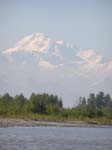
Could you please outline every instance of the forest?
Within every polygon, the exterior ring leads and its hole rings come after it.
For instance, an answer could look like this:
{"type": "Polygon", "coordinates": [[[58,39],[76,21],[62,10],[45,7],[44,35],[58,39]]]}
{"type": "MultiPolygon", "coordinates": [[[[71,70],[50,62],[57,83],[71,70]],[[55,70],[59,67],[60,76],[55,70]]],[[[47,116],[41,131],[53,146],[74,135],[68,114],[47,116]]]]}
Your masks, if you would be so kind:
{"type": "Polygon", "coordinates": [[[32,93],[30,97],[28,98],[27,98],[22,94],[17,95],[13,97],[11,96],[7,93],[3,95],[0,95],[0,117],[8,117],[23,118],[27,118],[41,120],[93,120],[98,120],[103,121],[112,122],[112,99],[109,94],[104,94],[104,92],[100,92],[97,94],[91,93],[88,98],[83,97],[79,97],[79,102],[77,106],[73,106],[72,108],[64,108],[62,98],[60,98],[56,95],[48,94],[47,93],[39,94],[32,93]]]}

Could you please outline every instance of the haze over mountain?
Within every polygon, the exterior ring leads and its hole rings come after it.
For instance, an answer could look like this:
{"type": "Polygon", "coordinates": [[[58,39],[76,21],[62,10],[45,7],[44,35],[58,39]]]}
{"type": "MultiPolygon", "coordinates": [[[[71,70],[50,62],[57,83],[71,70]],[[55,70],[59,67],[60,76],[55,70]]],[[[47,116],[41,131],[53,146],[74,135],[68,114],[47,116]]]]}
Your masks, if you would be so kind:
{"type": "Polygon", "coordinates": [[[102,89],[105,92],[112,93],[112,77],[111,79],[112,73],[112,60],[108,59],[103,55],[96,52],[96,50],[88,49],[86,50],[76,46],[71,43],[67,43],[62,40],[55,40],[48,36],[43,33],[35,33],[30,35],[26,36],[18,42],[12,47],[5,50],[1,51],[0,56],[0,92],[3,93],[8,92],[13,95],[23,92],[27,97],[33,92],[40,93],[46,92],[50,93],[57,94],[63,98],[64,104],[66,106],[72,106],[74,102],[77,103],[77,98],[80,96],[87,96],[91,92],[97,92],[102,89]]]}

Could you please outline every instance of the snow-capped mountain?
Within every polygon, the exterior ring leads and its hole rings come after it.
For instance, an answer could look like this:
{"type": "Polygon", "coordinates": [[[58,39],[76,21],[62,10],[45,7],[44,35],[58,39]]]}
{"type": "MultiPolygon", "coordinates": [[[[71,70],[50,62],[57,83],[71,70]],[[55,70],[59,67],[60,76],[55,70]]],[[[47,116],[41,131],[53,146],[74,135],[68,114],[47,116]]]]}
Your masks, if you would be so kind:
{"type": "MultiPolygon", "coordinates": [[[[65,101],[65,105],[69,104],[69,100],[73,101],[73,97],[87,94],[92,91],[96,91],[99,89],[104,90],[109,89],[102,86],[105,82],[110,81],[106,78],[111,78],[112,72],[112,60],[105,61],[104,57],[101,55],[96,53],[95,50],[83,50],[79,48],[72,44],[67,43],[61,40],[54,40],[42,33],[35,33],[37,34],[32,34],[25,37],[18,42],[12,47],[2,51],[0,55],[0,92],[9,92],[14,95],[14,94],[22,92],[27,95],[29,95],[33,92],[47,92],[59,94],[59,95],[64,97],[65,101]]],[[[111,91],[106,91],[109,92],[111,91]]]]}
{"type": "Polygon", "coordinates": [[[40,58],[40,64],[45,64],[45,62],[50,65],[55,67],[56,64],[61,65],[63,61],[64,62],[67,63],[67,61],[73,61],[75,56],[75,50],[78,49],[71,44],[66,43],[63,41],[57,40],[53,40],[44,34],[42,33],[37,33],[24,37],[23,39],[16,43],[14,47],[7,49],[4,52],[3,50],[3,55],[9,55],[15,57],[25,57],[27,55],[28,58],[29,53],[31,58],[31,55],[38,57],[39,60],[40,58]]]}

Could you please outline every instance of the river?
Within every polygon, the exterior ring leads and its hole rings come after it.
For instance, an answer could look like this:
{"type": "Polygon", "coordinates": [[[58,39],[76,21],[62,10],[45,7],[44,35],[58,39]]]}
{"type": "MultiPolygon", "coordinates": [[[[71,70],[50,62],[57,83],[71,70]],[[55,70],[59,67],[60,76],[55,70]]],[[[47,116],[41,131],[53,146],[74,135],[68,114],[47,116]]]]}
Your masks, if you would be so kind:
{"type": "Polygon", "coordinates": [[[9,127],[7,128],[0,128],[0,150],[112,150],[112,128],[83,128],[73,127],[75,128],[69,127],[9,127]]]}

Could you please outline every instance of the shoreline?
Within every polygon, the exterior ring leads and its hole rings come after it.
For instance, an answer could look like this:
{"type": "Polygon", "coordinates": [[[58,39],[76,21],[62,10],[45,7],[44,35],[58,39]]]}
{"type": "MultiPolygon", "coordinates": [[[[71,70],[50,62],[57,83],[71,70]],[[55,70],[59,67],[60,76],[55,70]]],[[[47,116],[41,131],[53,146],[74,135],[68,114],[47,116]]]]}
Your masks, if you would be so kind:
{"type": "Polygon", "coordinates": [[[92,128],[112,128],[112,124],[106,123],[92,122],[76,121],[43,121],[35,120],[27,119],[11,118],[0,118],[0,128],[5,127],[23,126],[26,127],[35,127],[42,126],[47,127],[45,126],[60,127],[77,127],[92,128]]]}

